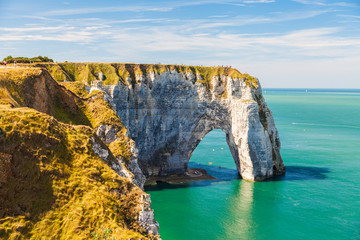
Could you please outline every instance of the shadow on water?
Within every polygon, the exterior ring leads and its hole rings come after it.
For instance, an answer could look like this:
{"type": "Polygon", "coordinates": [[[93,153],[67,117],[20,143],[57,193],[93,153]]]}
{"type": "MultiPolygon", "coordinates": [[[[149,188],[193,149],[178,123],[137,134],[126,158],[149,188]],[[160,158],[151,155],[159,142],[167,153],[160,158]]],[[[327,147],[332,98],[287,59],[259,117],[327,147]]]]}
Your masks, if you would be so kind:
{"type": "Polygon", "coordinates": [[[166,189],[172,189],[192,187],[203,187],[208,186],[214,183],[228,181],[236,180],[241,178],[236,169],[231,169],[223,167],[219,168],[219,166],[209,165],[197,163],[189,163],[189,168],[198,168],[205,169],[208,174],[216,178],[217,179],[203,180],[192,180],[182,183],[170,183],[158,181],[156,185],[145,186],[145,191],[158,191],[166,189]]]}
{"type": "MultiPolygon", "coordinates": [[[[170,183],[158,181],[156,185],[146,186],[144,191],[160,191],[166,189],[173,189],[193,187],[205,187],[215,183],[231,181],[241,179],[241,177],[238,173],[236,169],[232,169],[216,166],[196,163],[189,164],[189,168],[201,168],[206,170],[208,174],[216,178],[217,179],[205,180],[198,180],[190,181],[182,183],[170,183]]],[[[283,181],[293,181],[316,180],[323,180],[327,178],[326,174],[331,171],[327,168],[316,167],[300,166],[286,166],[286,174],[282,176],[278,176],[267,180],[264,182],[283,181]]]]}
{"type": "Polygon", "coordinates": [[[285,175],[272,178],[266,181],[288,181],[307,180],[322,180],[327,178],[326,174],[330,172],[331,171],[327,168],[318,167],[300,166],[286,166],[286,171],[285,175]]]}
{"type": "Polygon", "coordinates": [[[205,169],[209,175],[210,175],[216,178],[215,182],[216,181],[230,181],[236,179],[241,179],[241,178],[236,168],[232,169],[232,168],[221,167],[217,165],[211,165],[198,163],[194,163],[190,162],[188,166],[190,168],[198,168],[205,169]]]}

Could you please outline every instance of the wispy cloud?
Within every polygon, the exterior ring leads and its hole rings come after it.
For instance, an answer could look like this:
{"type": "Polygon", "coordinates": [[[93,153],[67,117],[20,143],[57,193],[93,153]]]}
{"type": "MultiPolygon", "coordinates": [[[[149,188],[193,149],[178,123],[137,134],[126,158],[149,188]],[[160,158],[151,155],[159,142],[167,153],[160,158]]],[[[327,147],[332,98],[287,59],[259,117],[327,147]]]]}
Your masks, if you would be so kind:
{"type": "Polygon", "coordinates": [[[92,40],[92,38],[88,32],[67,32],[67,33],[59,35],[49,35],[51,36],[43,35],[39,35],[41,34],[35,35],[0,35],[0,41],[39,41],[39,40],[43,41],[47,41],[68,42],[75,42],[84,43],[88,42],[92,40]]]}
{"type": "Polygon", "coordinates": [[[1,27],[0,26],[0,31],[11,32],[29,32],[46,31],[50,31],[67,30],[72,30],[76,28],[72,26],[65,27],[67,26],[57,26],[55,27],[31,27],[23,28],[25,27],[19,28],[1,27]]]}
{"type": "Polygon", "coordinates": [[[213,16],[209,16],[209,18],[226,18],[230,16],[228,15],[217,15],[213,16]]]}
{"type": "Polygon", "coordinates": [[[101,13],[122,12],[164,12],[172,10],[172,8],[167,7],[135,6],[125,6],[119,7],[116,6],[112,7],[104,7],[84,8],[70,9],[58,10],[50,11],[42,13],[39,13],[39,15],[46,16],[57,16],[76,15],[86,14],[101,13]]]}
{"type": "Polygon", "coordinates": [[[360,16],[358,15],[349,15],[339,14],[338,16],[350,18],[360,19],[360,16]]]}
{"type": "MultiPolygon", "coordinates": [[[[256,76],[273,78],[278,81],[280,73],[283,79],[280,86],[289,86],[289,79],[298,78],[299,84],[304,84],[304,79],[308,79],[311,85],[311,77],[316,76],[319,80],[329,69],[333,70],[326,77],[326,82],[331,77],[337,82],[339,78],[346,79],[360,74],[356,64],[360,61],[359,5],[352,0],[292,0],[292,4],[274,0],[159,0],[155,1],[144,1],[140,4],[130,3],[119,3],[115,1],[95,2],[90,1],[86,6],[67,4],[61,1],[57,9],[51,9],[52,4],[44,4],[41,9],[29,3],[22,9],[8,8],[1,17],[9,23],[0,27],[1,52],[5,55],[47,55],[60,61],[66,60],[79,61],[115,61],[185,63],[190,64],[226,64],[237,65],[241,70],[253,72],[256,76]],[[267,5],[261,9],[258,5],[267,5]],[[66,51],[56,46],[62,46],[66,51]]],[[[270,80],[268,86],[274,86],[270,80]]]]}
{"type": "Polygon", "coordinates": [[[241,15],[233,17],[213,19],[206,19],[181,21],[181,26],[178,28],[185,29],[188,31],[201,30],[212,29],[237,26],[242,26],[258,24],[267,24],[279,22],[287,22],[291,21],[307,19],[315,17],[324,14],[329,13],[335,10],[320,10],[318,11],[311,11],[303,12],[305,11],[282,13],[274,13],[270,15],[266,16],[247,16],[241,15]]]}
{"type": "Polygon", "coordinates": [[[336,15],[341,18],[340,22],[345,23],[359,23],[360,21],[360,16],[358,15],[351,15],[341,14],[336,15]]]}
{"type": "Polygon", "coordinates": [[[0,41],[40,41],[44,40],[48,41],[69,42],[84,43],[88,43],[94,41],[110,34],[112,34],[112,32],[102,30],[105,28],[109,28],[109,25],[93,24],[94,25],[72,26],[57,26],[49,27],[39,26],[33,27],[11,28],[0,28],[0,41]]]}
{"type": "Polygon", "coordinates": [[[149,22],[147,23],[162,22],[162,24],[165,20],[167,22],[172,20],[165,18],[156,18],[158,19],[150,18],[138,18],[136,19],[126,19],[122,20],[110,21],[109,23],[113,24],[116,23],[142,23],[149,22]]]}
{"type": "Polygon", "coordinates": [[[147,5],[139,6],[141,5],[123,6],[95,7],[89,8],[82,8],[66,9],[49,11],[42,13],[37,14],[43,16],[62,16],[75,15],[88,14],[101,13],[124,12],[166,12],[171,11],[177,8],[184,7],[189,7],[193,6],[213,4],[220,5],[224,5],[245,6],[245,4],[268,3],[272,3],[276,0],[239,0],[241,1],[227,0],[220,1],[214,0],[203,0],[191,1],[186,0],[182,1],[173,1],[165,2],[160,5],[147,5]]]}
{"type": "MultiPolygon", "coordinates": [[[[8,32],[8,36],[14,37],[21,32],[26,32],[33,37],[20,39],[34,39],[34,36],[40,40],[39,35],[47,35],[48,39],[50,34],[56,35],[72,31],[80,31],[91,32],[94,36],[85,40],[96,39],[96,36],[102,36],[97,30],[106,29],[116,35],[119,31],[123,32],[129,29],[138,32],[145,32],[150,28],[156,31],[166,31],[176,33],[180,33],[185,36],[194,33],[208,35],[218,32],[222,32],[227,28],[231,32],[231,27],[235,27],[258,24],[268,24],[278,22],[285,22],[310,18],[318,16],[334,10],[317,11],[277,13],[268,14],[268,16],[238,16],[230,17],[225,15],[223,16],[198,19],[190,19],[186,20],[173,18],[132,18],[116,20],[96,18],[82,18],[72,19],[74,18],[59,19],[45,18],[43,23],[33,24],[28,27],[0,28],[0,32],[8,32]]],[[[71,37],[65,41],[71,41],[71,37]]],[[[76,43],[79,38],[75,38],[76,43]]]]}
{"type": "Polygon", "coordinates": [[[335,28],[323,28],[307,29],[280,34],[233,34],[223,33],[214,35],[210,34],[181,34],[175,31],[170,31],[163,29],[156,29],[154,28],[144,32],[128,31],[108,36],[113,39],[110,44],[113,53],[118,48],[120,52],[124,50],[123,46],[128,46],[126,50],[131,54],[135,54],[140,51],[143,54],[147,54],[165,52],[195,52],[201,55],[214,55],[219,53],[223,56],[227,55],[251,58],[254,57],[258,59],[268,59],[274,56],[278,58],[309,57],[338,57],[353,56],[360,53],[360,37],[336,37],[341,29],[335,28]],[[131,49],[137,49],[133,52],[131,49]]]}
{"type": "Polygon", "coordinates": [[[292,0],[295,2],[302,3],[300,4],[312,5],[325,6],[329,7],[332,6],[349,7],[355,7],[356,5],[354,4],[343,2],[328,3],[324,1],[319,1],[301,0],[292,0]]]}
{"type": "Polygon", "coordinates": [[[276,1],[274,0],[246,0],[242,2],[246,3],[272,3],[276,1]]]}
{"type": "Polygon", "coordinates": [[[327,13],[332,10],[319,11],[278,13],[274,13],[266,17],[257,17],[243,16],[186,20],[158,18],[140,18],[116,20],[107,20],[95,18],[78,19],[74,21],[67,19],[72,25],[68,23],[55,26],[37,26],[9,28],[0,27],[0,41],[49,41],[70,42],[86,44],[90,47],[100,47],[103,42],[114,47],[103,47],[111,50],[116,49],[130,51],[134,54],[139,51],[148,53],[172,51],[199,51],[215,54],[213,50],[217,48],[217,52],[224,56],[230,53],[240,52],[244,54],[251,51],[253,55],[270,55],[274,53],[286,56],[293,54],[300,56],[336,56],[348,54],[360,53],[360,38],[355,36],[349,37],[340,37],[341,29],[335,27],[306,29],[281,33],[241,34],[230,31],[218,31],[226,27],[241,26],[253,24],[261,24],[304,19],[327,13]],[[347,50],[353,48],[352,52],[347,50]],[[159,23],[154,26],[154,22],[159,23]]]}

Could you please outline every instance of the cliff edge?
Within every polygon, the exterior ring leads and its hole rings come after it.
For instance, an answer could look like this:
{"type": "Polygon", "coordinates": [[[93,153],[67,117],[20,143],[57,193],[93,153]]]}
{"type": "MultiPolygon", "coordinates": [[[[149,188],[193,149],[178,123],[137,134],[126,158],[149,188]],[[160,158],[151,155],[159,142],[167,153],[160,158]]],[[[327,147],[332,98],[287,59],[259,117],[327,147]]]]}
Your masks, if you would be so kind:
{"type": "Polygon", "coordinates": [[[258,79],[232,68],[144,64],[98,63],[46,63],[17,68],[0,69],[0,239],[11,239],[45,238],[54,239],[98,239],[104,235],[121,239],[158,239],[159,224],[155,221],[149,197],[142,189],[147,178],[167,176],[186,172],[191,154],[207,133],[214,129],[223,130],[239,173],[246,180],[259,181],[284,173],[285,169],[280,153],[280,140],[272,115],[264,100],[258,79]]]}
{"type": "Polygon", "coordinates": [[[280,139],[270,110],[266,105],[258,79],[228,67],[212,67],[169,65],[137,64],[65,63],[67,64],[45,64],[41,66],[47,68],[58,81],[79,81],[89,85],[91,89],[105,91],[109,96],[114,108],[126,127],[131,138],[135,141],[138,152],[138,162],[141,169],[147,178],[154,176],[160,177],[185,172],[192,153],[198,144],[208,132],[216,128],[221,129],[225,132],[228,144],[238,170],[243,179],[254,181],[260,181],[285,172],[285,168],[280,153],[280,139]]]}
{"type": "Polygon", "coordinates": [[[140,178],[136,178],[128,169],[128,165],[136,163],[136,154],[132,154],[133,142],[127,135],[126,129],[119,118],[106,99],[105,93],[98,91],[88,95],[84,86],[78,83],[63,84],[75,92],[57,83],[46,70],[39,68],[1,68],[0,73],[0,239],[99,239],[103,236],[119,239],[149,239],[158,238],[158,223],[154,220],[149,197],[141,188],[144,181],[140,178]]]}

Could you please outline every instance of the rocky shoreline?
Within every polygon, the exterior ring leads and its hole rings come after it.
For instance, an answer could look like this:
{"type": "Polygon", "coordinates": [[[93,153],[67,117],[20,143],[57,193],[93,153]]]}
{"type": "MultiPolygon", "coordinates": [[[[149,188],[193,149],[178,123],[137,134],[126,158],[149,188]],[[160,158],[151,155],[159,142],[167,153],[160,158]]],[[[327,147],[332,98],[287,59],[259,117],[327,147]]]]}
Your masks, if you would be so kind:
{"type": "Polygon", "coordinates": [[[206,180],[215,180],[216,178],[208,174],[206,170],[205,169],[197,168],[188,168],[185,173],[179,174],[175,174],[163,177],[149,177],[145,183],[145,186],[154,185],[156,185],[158,181],[159,182],[165,182],[171,184],[176,184],[183,183],[191,181],[206,180]]]}

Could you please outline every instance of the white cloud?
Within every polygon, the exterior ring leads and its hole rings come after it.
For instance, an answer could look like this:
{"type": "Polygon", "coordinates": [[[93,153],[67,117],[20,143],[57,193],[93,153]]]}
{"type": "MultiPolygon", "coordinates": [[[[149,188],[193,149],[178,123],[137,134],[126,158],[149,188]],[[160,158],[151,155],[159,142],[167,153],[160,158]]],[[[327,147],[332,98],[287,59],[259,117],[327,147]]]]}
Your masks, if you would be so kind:
{"type": "Polygon", "coordinates": [[[154,53],[173,52],[175,55],[181,52],[191,51],[204,55],[228,55],[229,52],[234,56],[242,55],[242,57],[262,59],[271,59],[275,56],[280,59],[294,58],[333,58],[360,55],[360,37],[345,37],[335,36],[342,30],[338,28],[323,28],[307,29],[280,34],[237,34],[221,33],[217,34],[201,33],[183,34],[175,29],[155,28],[151,28],[146,30],[132,29],[123,30],[119,33],[109,34],[108,43],[112,46],[110,51],[116,54],[116,51],[122,52],[125,48],[135,55],[139,52],[144,55],[154,53]]]}
{"type": "Polygon", "coordinates": [[[354,15],[349,15],[341,14],[336,15],[341,18],[340,19],[339,22],[343,24],[346,23],[351,23],[349,24],[356,23],[360,23],[360,16],[354,15]]]}
{"type": "Polygon", "coordinates": [[[92,34],[85,32],[67,32],[67,33],[59,35],[53,35],[49,36],[37,34],[38,35],[1,35],[0,37],[0,41],[40,41],[38,40],[65,42],[77,42],[82,43],[92,41],[93,39],[90,35],[92,34]]]}
{"type": "Polygon", "coordinates": [[[360,54],[360,38],[355,36],[349,37],[341,37],[341,28],[321,28],[307,29],[282,33],[240,34],[223,31],[219,32],[210,30],[225,26],[234,26],[238,25],[281,21],[292,19],[312,17],[323,13],[324,11],[302,13],[289,13],[278,18],[274,17],[270,18],[244,18],[236,17],[219,21],[211,19],[191,20],[184,22],[168,19],[127,19],[111,22],[103,21],[103,23],[97,19],[81,19],[72,26],[67,25],[51,26],[36,26],[17,28],[0,28],[0,41],[38,41],[42,40],[81,43],[85,43],[90,47],[100,45],[104,42],[103,49],[110,49],[105,45],[112,45],[111,50],[119,48],[119,53],[126,48],[134,54],[138,52],[144,53],[165,52],[197,51],[207,53],[227,55],[227,52],[238,53],[252,57],[257,56],[262,59],[269,58],[275,54],[279,58],[286,58],[290,56],[307,57],[335,57],[349,55],[360,54]],[[136,25],[129,27],[126,23],[149,22],[162,22],[171,21],[164,24],[155,25],[136,25]]]}
{"type": "Polygon", "coordinates": [[[85,27],[85,30],[89,31],[94,30],[96,30],[104,28],[109,28],[112,26],[108,25],[99,25],[97,26],[93,26],[85,27]]]}
{"type": "Polygon", "coordinates": [[[122,20],[110,21],[109,23],[113,24],[116,23],[137,23],[152,22],[150,23],[157,22],[162,22],[162,23],[166,21],[167,22],[172,20],[169,19],[163,18],[153,19],[148,18],[150,19],[148,19],[141,18],[137,19],[128,19],[122,20]]]}
{"type": "MultiPolygon", "coordinates": [[[[335,82],[335,76],[339,78],[344,74],[349,78],[360,75],[357,65],[360,60],[360,35],[358,23],[360,19],[357,11],[360,7],[352,8],[356,1],[334,0],[292,0],[300,4],[283,4],[280,0],[276,5],[274,0],[181,0],[165,1],[142,1],[143,5],[116,4],[117,6],[96,7],[90,1],[87,7],[77,8],[71,5],[63,5],[63,9],[39,12],[35,17],[32,10],[13,11],[18,14],[5,13],[12,23],[0,26],[0,39],[3,49],[8,55],[39,54],[44,53],[58,60],[87,61],[154,62],[211,65],[237,65],[241,71],[246,70],[261,78],[263,85],[275,87],[273,79],[280,81],[279,86],[292,86],[299,87],[312,84],[312,75],[321,78],[321,74],[335,82]],[[297,78],[298,83],[288,84],[291,78],[297,78]],[[260,11],[257,4],[268,5],[260,11]],[[66,46],[61,52],[56,46],[66,46]],[[202,9],[210,10],[197,13],[202,9]],[[276,7],[282,5],[281,11],[276,7]],[[46,41],[52,41],[49,45],[46,41]],[[330,70],[335,72],[328,74],[330,70]]],[[[99,6],[106,6],[99,2],[99,6]]]]}
{"type": "Polygon", "coordinates": [[[124,6],[120,7],[114,6],[112,7],[106,7],[84,8],[71,9],[55,10],[42,13],[39,13],[39,15],[46,16],[59,16],[74,15],[87,14],[100,13],[121,12],[163,12],[172,10],[172,8],[164,7],[158,7],[136,6],[124,6]]]}
{"type": "Polygon", "coordinates": [[[162,3],[161,6],[157,5],[156,6],[148,5],[138,6],[140,5],[124,6],[97,7],[87,8],[81,8],[65,9],[49,11],[42,13],[37,14],[43,16],[59,16],[74,15],[87,14],[100,13],[123,12],[166,12],[171,11],[177,8],[211,4],[224,5],[245,6],[245,4],[258,3],[272,3],[276,0],[242,0],[238,1],[230,0],[225,0],[221,1],[215,0],[207,0],[187,1],[170,1],[162,3]]]}
{"type": "Polygon", "coordinates": [[[360,16],[358,15],[352,15],[338,14],[338,16],[342,17],[351,18],[360,19],[360,16]]]}
{"type": "Polygon", "coordinates": [[[274,0],[246,0],[242,2],[246,3],[272,3],[276,1],[274,0]]]}
{"type": "Polygon", "coordinates": [[[283,13],[280,12],[274,13],[268,16],[247,16],[241,15],[234,17],[222,19],[207,19],[193,20],[181,21],[178,27],[179,29],[183,29],[187,31],[193,31],[213,29],[236,26],[243,26],[255,24],[267,24],[279,22],[285,22],[312,18],[320,15],[328,13],[333,12],[333,10],[320,10],[316,11],[303,11],[283,13]]]}
{"type": "Polygon", "coordinates": [[[0,41],[39,41],[44,40],[49,41],[68,42],[87,43],[92,42],[103,37],[113,33],[108,31],[103,31],[104,28],[108,28],[112,26],[107,25],[95,24],[96,25],[74,26],[62,26],[44,27],[42,26],[22,28],[0,28],[0,41]]]}
{"type": "Polygon", "coordinates": [[[291,1],[297,2],[302,4],[311,5],[325,6],[329,7],[332,6],[349,7],[354,7],[357,5],[344,2],[328,3],[324,1],[318,1],[302,0],[293,0],[291,1]]]}
{"type": "Polygon", "coordinates": [[[226,18],[230,16],[228,15],[218,15],[214,16],[210,16],[209,18],[226,18]]]}
{"type": "Polygon", "coordinates": [[[37,27],[19,28],[14,28],[4,27],[0,27],[0,31],[13,32],[26,32],[43,31],[49,31],[66,30],[71,30],[76,28],[74,27],[57,26],[55,27],[37,27]]]}

